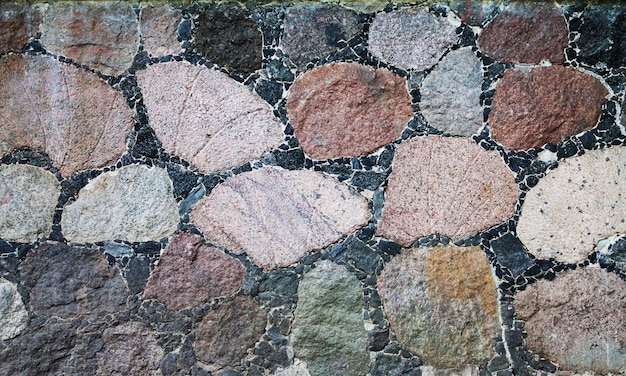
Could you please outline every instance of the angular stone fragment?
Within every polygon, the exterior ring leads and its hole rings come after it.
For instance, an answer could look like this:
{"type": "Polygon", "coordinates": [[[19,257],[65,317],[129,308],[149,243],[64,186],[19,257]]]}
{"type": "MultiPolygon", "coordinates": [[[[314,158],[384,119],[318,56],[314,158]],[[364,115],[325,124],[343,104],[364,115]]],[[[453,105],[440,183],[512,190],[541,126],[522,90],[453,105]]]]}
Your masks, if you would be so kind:
{"type": "Polygon", "coordinates": [[[450,7],[459,17],[464,22],[473,26],[479,26],[489,19],[496,9],[502,4],[502,0],[486,0],[488,1],[480,0],[449,0],[450,7]]]}
{"type": "Polygon", "coordinates": [[[296,135],[305,152],[311,157],[320,160],[366,154],[398,138],[413,114],[409,95],[406,88],[406,80],[385,69],[375,69],[355,63],[334,63],[312,70],[297,78],[287,95],[287,113],[296,135]]]}
{"type": "Polygon", "coordinates": [[[394,160],[393,170],[390,174],[383,213],[377,230],[378,234],[406,246],[420,238],[435,233],[449,237],[456,241],[473,235],[505,221],[513,215],[519,190],[513,176],[496,151],[486,151],[469,139],[433,136],[415,138],[402,143],[398,148],[394,160]]]}
{"type": "Polygon", "coordinates": [[[204,304],[217,297],[233,294],[239,289],[245,280],[246,272],[242,264],[237,260],[212,247],[205,245],[199,236],[187,233],[183,233],[175,236],[171,239],[160,258],[159,263],[153,272],[144,292],[144,299],[150,299],[154,298],[162,302],[170,309],[175,310],[204,304]]]}
{"type": "Polygon", "coordinates": [[[453,135],[470,136],[475,133],[481,127],[483,119],[483,111],[480,102],[481,87],[483,79],[482,65],[479,59],[475,56],[470,47],[466,47],[451,52],[447,55],[441,61],[424,80],[420,89],[421,98],[420,105],[421,111],[431,126],[453,135]]]}
{"type": "Polygon", "coordinates": [[[123,311],[126,307],[126,301],[129,294],[121,274],[116,266],[110,266],[102,253],[96,250],[69,246],[63,243],[46,243],[29,253],[19,267],[22,283],[29,292],[30,298],[30,307],[37,315],[65,318],[86,317],[97,320],[103,320],[105,315],[123,311]]]}
{"type": "Polygon", "coordinates": [[[358,16],[355,12],[334,4],[298,4],[288,8],[285,12],[284,28],[280,46],[295,64],[302,68],[308,63],[316,59],[323,59],[338,50],[338,41],[347,41],[359,32],[358,16]]]}
{"type": "Polygon", "coordinates": [[[46,50],[57,55],[68,57],[95,70],[107,75],[119,76],[130,67],[139,46],[139,21],[130,3],[120,2],[55,2],[50,4],[43,18],[41,42],[46,50]]]}
{"type": "Polygon", "coordinates": [[[270,107],[258,96],[223,73],[201,66],[194,66],[186,62],[178,62],[153,65],[146,70],[137,73],[138,81],[143,93],[150,123],[166,151],[184,158],[206,173],[221,172],[242,164],[252,159],[258,158],[265,152],[283,142],[284,138],[282,127],[274,116],[270,107]]]}
{"type": "Polygon", "coordinates": [[[196,331],[194,347],[197,358],[202,362],[220,367],[238,365],[240,360],[246,355],[248,349],[254,346],[265,330],[268,312],[260,307],[256,302],[247,297],[239,296],[233,300],[223,303],[216,309],[209,311],[205,316],[196,331]]]}
{"type": "Polygon", "coordinates": [[[525,329],[528,334],[526,344],[531,351],[559,364],[563,370],[578,372],[594,372],[598,374],[622,373],[626,368],[626,332],[622,329],[626,318],[626,284],[618,276],[594,266],[567,271],[558,275],[553,281],[541,280],[528,286],[524,291],[518,292],[515,298],[515,307],[519,318],[525,320],[525,329]]]}
{"type": "Polygon", "coordinates": [[[30,5],[13,3],[0,3],[0,30],[2,30],[2,34],[0,34],[0,51],[6,51],[16,49],[21,49],[31,38],[35,37],[39,29],[41,21],[41,13],[39,7],[30,5]]]}
{"type": "Polygon", "coordinates": [[[436,64],[446,51],[457,39],[455,28],[446,18],[437,16],[430,12],[425,8],[403,8],[387,13],[378,13],[370,25],[368,44],[370,52],[377,58],[403,69],[414,69],[418,71],[426,70],[436,64]]]}
{"type": "Polygon", "coordinates": [[[29,243],[49,235],[52,228],[54,212],[60,193],[60,184],[55,176],[42,168],[33,166],[12,164],[12,165],[0,165],[0,238],[5,240],[29,243]]]}
{"type": "Polygon", "coordinates": [[[497,84],[489,118],[492,136],[508,149],[525,149],[542,146],[547,143],[555,144],[568,137],[589,129],[596,125],[608,93],[606,87],[597,79],[576,69],[559,66],[535,67],[528,72],[521,70],[507,70],[497,84]]]}
{"type": "Polygon", "coordinates": [[[181,44],[177,39],[177,30],[182,18],[180,11],[165,4],[151,5],[147,6],[141,10],[140,21],[140,28],[145,50],[153,56],[161,56],[180,53],[181,49],[181,44]]]}
{"type": "Polygon", "coordinates": [[[28,323],[28,313],[25,308],[20,295],[18,292],[16,284],[10,282],[3,278],[0,278],[0,340],[4,341],[15,337],[21,333],[26,327],[28,323]]]}
{"type": "Polygon", "coordinates": [[[582,14],[582,22],[579,29],[580,36],[576,41],[574,45],[578,50],[578,60],[586,64],[599,67],[617,68],[626,65],[626,10],[621,3],[602,3],[600,4],[591,4],[587,6],[582,14]]]}
{"type": "Polygon", "coordinates": [[[133,113],[128,106],[123,96],[95,76],[73,66],[60,63],[49,56],[9,55],[0,58],[0,152],[1,156],[15,149],[27,147],[40,150],[48,154],[55,166],[66,176],[83,169],[103,167],[110,164],[121,156],[126,149],[126,137],[133,123],[133,113]]]}
{"type": "Polygon", "coordinates": [[[550,172],[540,180],[538,184],[527,193],[517,228],[518,237],[535,256],[542,259],[554,258],[559,261],[569,263],[577,263],[586,259],[600,240],[619,233],[626,233],[626,203],[623,196],[626,191],[626,180],[623,175],[626,170],[626,147],[615,146],[611,148],[589,151],[584,155],[560,161],[558,168],[550,172]]]}
{"type": "Polygon", "coordinates": [[[483,251],[478,247],[437,246],[433,248],[423,248],[405,249],[387,264],[377,280],[387,317],[400,342],[421,359],[424,364],[440,368],[455,368],[465,364],[478,364],[491,358],[493,354],[492,345],[493,339],[500,333],[497,305],[497,292],[489,262],[483,251]]]}
{"type": "Polygon", "coordinates": [[[104,173],[94,179],[81,190],[76,201],[65,206],[61,222],[63,234],[69,240],[75,242],[95,242],[113,240],[123,240],[135,242],[158,240],[173,233],[177,229],[179,221],[178,209],[173,194],[173,187],[165,169],[140,165],[131,165],[109,172],[104,173]]]}
{"type": "Polygon", "coordinates": [[[312,375],[351,375],[358,376],[367,374],[369,369],[369,354],[367,350],[367,335],[363,326],[363,307],[362,288],[356,277],[348,272],[344,267],[325,260],[305,275],[298,288],[298,303],[290,338],[296,357],[306,362],[312,375]]]}
{"type": "Polygon", "coordinates": [[[190,214],[190,219],[204,234],[208,241],[222,246],[235,253],[246,253],[257,265],[269,270],[292,264],[308,252],[329,245],[366,224],[370,216],[365,198],[352,191],[345,185],[320,173],[305,170],[290,171],[267,167],[231,177],[214,189],[210,195],[202,199],[190,214]]]}
{"type": "Polygon", "coordinates": [[[568,44],[568,29],[565,19],[560,11],[553,6],[528,3],[512,3],[490,23],[485,27],[478,40],[479,48],[493,58],[502,62],[524,63],[537,64],[544,61],[560,64],[566,61],[564,51],[568,44]]]}

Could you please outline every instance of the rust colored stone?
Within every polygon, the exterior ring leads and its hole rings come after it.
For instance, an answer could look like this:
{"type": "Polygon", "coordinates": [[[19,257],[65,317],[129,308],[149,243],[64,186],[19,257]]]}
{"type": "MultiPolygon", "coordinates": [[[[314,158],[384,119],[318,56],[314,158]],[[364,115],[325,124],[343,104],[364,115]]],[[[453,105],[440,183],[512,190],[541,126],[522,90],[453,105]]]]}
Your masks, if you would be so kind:
{"type": "Polygon", "coordinates": [[[39,30],[41,19],[41,13],[38,7],[36,6],[22,4],[0,3],[0,30],[3,30],[0,34],[0,51],[4,51],[22,48],[30,39],[36,35],[39,30]]]}
{"type": "Polygon", "coordinates": [[[385,69],[376,69],[355,63],[334,63],[312,70],[297,78],[287,95],[287,113],[302,148],[310,157],[320,160],[349,156],[356,156],[366,154],[398,138],[413,114],[405,80],[385,69]]]}
{"type": "Polygon", "coordinates": [[[494,138],[508,149],[527,149],[541,146],[547,143],[555,144],[570,136],[592,128],[596,125],[608,93],[606,87],[596,78],[573,68],[558,66],[535,67],[528,72],[521,70],[510,70],[504,73],[497,85],[488,121],[494,138]]]}

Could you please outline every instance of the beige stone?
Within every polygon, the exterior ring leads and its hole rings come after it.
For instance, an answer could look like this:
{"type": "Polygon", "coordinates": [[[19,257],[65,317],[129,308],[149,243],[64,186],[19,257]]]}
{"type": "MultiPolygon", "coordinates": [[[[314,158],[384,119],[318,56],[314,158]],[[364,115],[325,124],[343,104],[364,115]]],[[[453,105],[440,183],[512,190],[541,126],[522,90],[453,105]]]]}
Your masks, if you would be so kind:
{"type": "Polygon", "coordinates": [[[15,337],[21,333],[27,326],[28,322],[28,313],[25,308],[20,294],[17,289],[17,285],[8,281],[4,278],[0,278],[0,340],[4,341],[15,337]]]}
{"type": "Polygon", "coordinates": [[[156,5],[149,5],[141,9],[140,22],[140,28],[145,50],[153,56],[161,56],[175,54],[181,52],[181,44],[177,39],[177,29],[182,17],[180,10],[175,9],[164,3],[156,5]]]}

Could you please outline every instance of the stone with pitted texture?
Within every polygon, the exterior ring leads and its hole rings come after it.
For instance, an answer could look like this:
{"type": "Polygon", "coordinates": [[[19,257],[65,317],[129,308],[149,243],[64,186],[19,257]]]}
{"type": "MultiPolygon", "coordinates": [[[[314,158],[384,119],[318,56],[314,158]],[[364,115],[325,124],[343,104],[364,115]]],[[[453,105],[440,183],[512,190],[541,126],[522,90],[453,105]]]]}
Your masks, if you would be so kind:
{"type": "Polygon", "coordinates": [[[9,3],[0,3],[0,28],[3,32],[0,35],[0,51],[5,51],[17,49],[21,49],[31,38],[35,37],[39,29],[41,21],[41,12],[38,7],[25,4],[9,3]]]}
{"type": "Polygon", "coordinates": [[[517,228],[518,237],[535,257],[544,259],[553,258],[559,261],[569,263],[577,263],[586,259],[599,241],[613,235],[626,232],[626,204],[624,198],[626,187],[626,180],[623,175],[626,170],[626,147],[615,146],[607,149],[588,151],[583,155],[561,161],[556,169],[549,172],[527,193],[517,228]]]}
{"type": "Polygon", "coordinates": [[[154,5],[147,6],[141,10],[140,23],[141,33],[145,50],[153,56],[161,56],[180,53],[181,49],[181,44],[177,39],[177,30],[182,18],[180,10],[175,9],[166,4],[159,4],[158,6],[154,5]]]}
{"type": "Polygon", "coordinates": [[[397,139],[413,115],[410,99],[406,86],[406,80],[385,69],[376,69],[355,63],[333,63],[310,71],[297,78],[287,95],[287,113],[296,135],[303,149],[310,157],[320,160],[349,156],[356,156],[369,153],[380,147],[397,139]]]}
{"type": "Polygon", "coordinates": [[[28,313],[25,308],[20,294],[17,289],[17,285],[3,278],[0,278],[0,340],[3,341],[13,338],[20,334],[26,327],[28,323],[28,313]]]}
{"type": "Polygon", "coordinates": [[[205,173],[222,172],[259,157],[265,152],[279,145],[284,139],[282,126],[273,114],[270,106],[247,88],[233,80],[224,73],[201,66],[194,66],[184,61],[153,65],[137,73],[138,82],[142,90],[151,126],[167,152],[184,158],[205,173]]]}
{"type": "Polygon", "coordinates": [[[451,238],[456,241],[469,237],[507,220],[513,215],[518,197],[519,190],[513,176],[496,151],[486,151],[469,139],[437,136],[426,136],[408,140],[399,145],[394,158],[393,170],[389,178],[383,213],[377,230],[378,234],[406,246],[418,239],[433,234],[440,234],[451,238]]]}

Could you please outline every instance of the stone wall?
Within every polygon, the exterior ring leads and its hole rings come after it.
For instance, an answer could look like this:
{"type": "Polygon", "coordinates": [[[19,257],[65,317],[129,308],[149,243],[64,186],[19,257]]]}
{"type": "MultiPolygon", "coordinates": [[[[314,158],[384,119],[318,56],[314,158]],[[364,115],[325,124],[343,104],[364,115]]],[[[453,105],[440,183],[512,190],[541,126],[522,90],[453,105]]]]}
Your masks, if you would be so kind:
{"type": "Polygon", "coordinates": [[[0,3],[0,374],[5,375],[598,375],[626,373],[626,139],[624,105],[626,74],[626,5],[553,4],[457,1],[413,5],[354,1],[343,3],[201,3],[61,2],[26,4],[0,3]]]}

